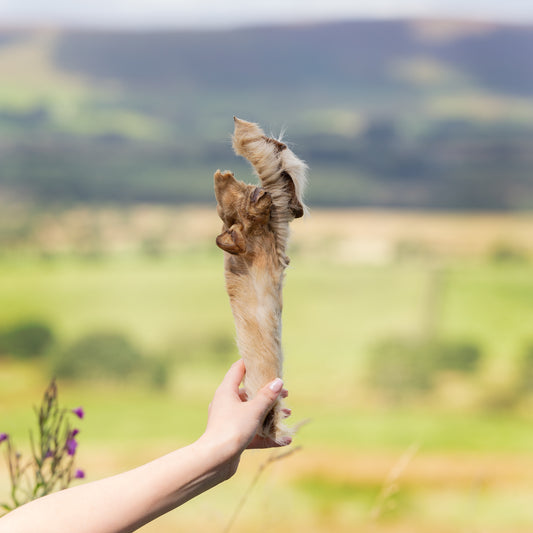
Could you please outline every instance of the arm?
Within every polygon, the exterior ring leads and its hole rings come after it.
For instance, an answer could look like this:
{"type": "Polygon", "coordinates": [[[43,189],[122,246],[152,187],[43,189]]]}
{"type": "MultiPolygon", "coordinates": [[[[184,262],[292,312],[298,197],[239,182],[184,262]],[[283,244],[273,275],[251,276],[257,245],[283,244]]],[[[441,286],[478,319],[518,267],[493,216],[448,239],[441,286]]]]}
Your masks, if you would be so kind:
{"type": "Polygon", "coordinates": [[[232,365],[215,394],[209,409],[208,423],[204,434],[194,443],[137,468],[115,476],[61,491],[33,501],[11,512],[0,519],[0,533],[33,533],[38,523],[40,533],[125,533],[134,531],[145,524],[232,476],[236,471],[241,453],[248,447],[266,447],[275,446],[274,442],[255,436],[263,419],[279,396],[283,394],[281,380],[275,380],[263,388],[252,401],[244,401],[239,390],[239,385],[245,373],[244,364],[241,360],[232,365]]]}

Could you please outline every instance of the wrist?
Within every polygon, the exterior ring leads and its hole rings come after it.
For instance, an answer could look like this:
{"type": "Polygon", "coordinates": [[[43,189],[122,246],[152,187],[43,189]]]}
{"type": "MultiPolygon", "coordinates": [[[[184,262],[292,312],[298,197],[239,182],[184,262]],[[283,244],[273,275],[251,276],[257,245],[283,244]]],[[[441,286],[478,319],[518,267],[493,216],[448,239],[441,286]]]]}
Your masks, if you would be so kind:
{"type": "Polygon", "coordinates": [[[218,436],[215,437],[206,431],[193,445],[201,456],[205,457],[210,468],[220,473],[223,478],[221,481],[230,478],[235,472],[239,462],[242,451],[237,440],[218,436]]]}

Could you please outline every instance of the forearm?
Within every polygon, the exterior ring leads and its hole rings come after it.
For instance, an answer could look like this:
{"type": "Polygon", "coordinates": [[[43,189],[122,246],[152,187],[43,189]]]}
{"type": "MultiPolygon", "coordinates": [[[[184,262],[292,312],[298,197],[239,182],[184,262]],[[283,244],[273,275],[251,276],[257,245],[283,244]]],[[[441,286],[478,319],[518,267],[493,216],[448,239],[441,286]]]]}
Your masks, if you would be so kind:
{"type": "Polygon", "coordinates": [[[48,495],[16,509],[0,519],[0,533],[130,533],[145,524],[232,476],[235,472],[242,452],[247,447],[271,447],[277,444],[256,434],[263,420],[282,392],[282,380],[276,380],[266,386],[250,401],[245,401],[240,397],[239,386],[246,371],[242,359],[233,364],[215,393],[209,411],[207,428],[202,437],[192,444],[128,472],[48,495]]]}
{"type": "Polygon", "coordinates": [[[231,475],[231,468],[209,444],[201,439],[191,445],[164,456],[133,470],[111,477],[55,493],[34,501],[11,512],[0,520],[0,533],[54,533],[124,533],[133,531],[150,521],[219,483],[231,475]]]}

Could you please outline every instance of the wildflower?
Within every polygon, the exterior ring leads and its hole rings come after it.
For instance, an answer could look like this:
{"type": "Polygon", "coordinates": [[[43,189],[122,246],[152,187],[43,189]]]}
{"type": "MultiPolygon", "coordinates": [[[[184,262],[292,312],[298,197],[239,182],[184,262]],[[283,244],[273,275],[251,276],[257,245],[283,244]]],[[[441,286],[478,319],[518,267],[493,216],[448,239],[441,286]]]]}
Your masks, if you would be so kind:
{"type": "Polygon", "coordinates": [[[75,455],[78,444],[76,440],[75,439],[71,437],[72,438],[67,439],[65,447],[67,451],[67,454],[71,456],[75,455]]]}
{"type": "Polygon", "coordinates": [[[82,407],[77,407],[79,408],[72,409],[72,411],[78,418],[83,419],[84,417],[84,411],[82,407]]]}
{"type": "Polygon", "coordinates": [[[83,408],[69,409],[59,408],[56,385],[53,380],[46,390],[40,406],[35,411],[37,418],[37,439],[30,430],[30,436],[32,440],[31,455],[29,460],[23,458],[20,452],[15,449],[11,442],[11,436],[6,433],[0,433],[0,445],[6,439],[7,445],[6,456],[11,483],[11,497],[12,503],[0,503],[0,515],[2,509],[8,510],[13,509],[31,500],[68,487],[73,480],[85,478],[85,471],[75,469],[75,457],[78,445],[77,436],[81,430],[71,427],[71,412],[81,419],[84,415],[83,408]],[[32,446],[36,440],[42,446],[32,446]],[[28,480],[28,488],[24,486],[28,480]],[[35,482],[30,482],[33,477],[35,482]]]}

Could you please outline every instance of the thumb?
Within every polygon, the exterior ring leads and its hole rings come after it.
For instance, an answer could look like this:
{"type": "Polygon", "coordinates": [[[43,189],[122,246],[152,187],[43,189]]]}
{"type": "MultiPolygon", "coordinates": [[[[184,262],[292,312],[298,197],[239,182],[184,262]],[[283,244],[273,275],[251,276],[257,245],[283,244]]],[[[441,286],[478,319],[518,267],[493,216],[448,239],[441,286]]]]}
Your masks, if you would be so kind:
{"type": "Polygon", "coordinates": [[[277,378],[258,391],[252,401],[252,402],[257,410],[260,417],[263,418],[272,407],[280,395],[283,387],[283,381],[279,378],[277,378]]]}

